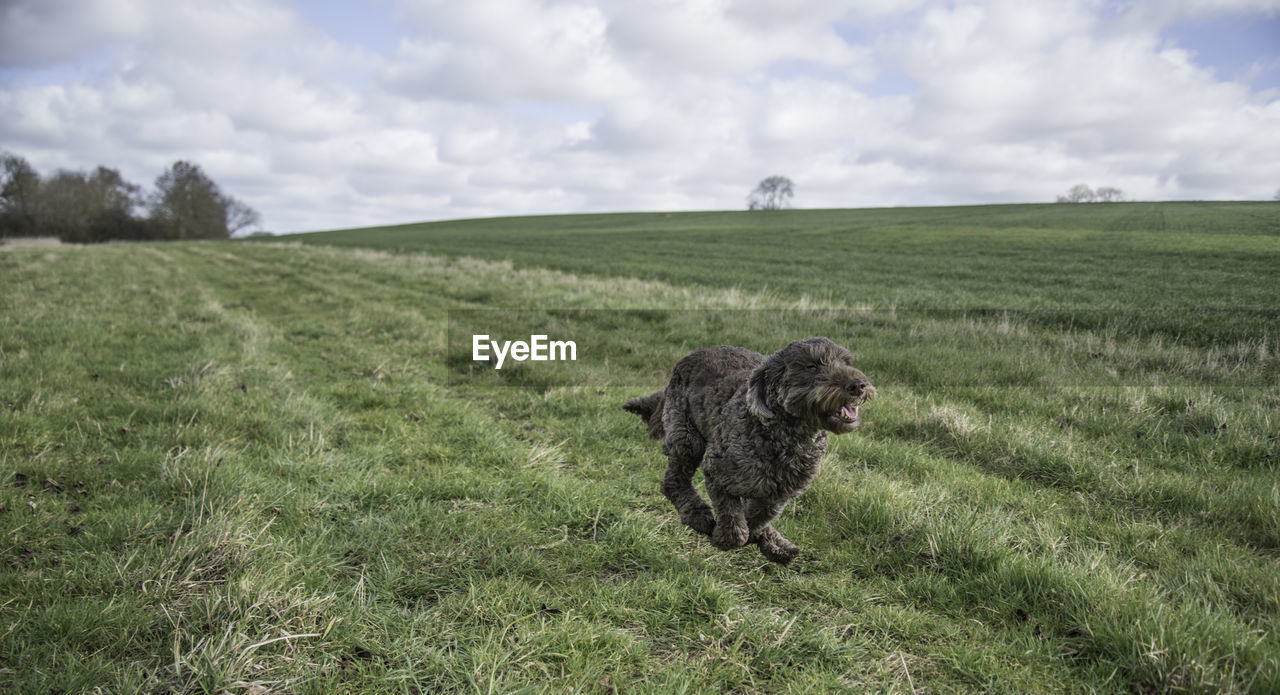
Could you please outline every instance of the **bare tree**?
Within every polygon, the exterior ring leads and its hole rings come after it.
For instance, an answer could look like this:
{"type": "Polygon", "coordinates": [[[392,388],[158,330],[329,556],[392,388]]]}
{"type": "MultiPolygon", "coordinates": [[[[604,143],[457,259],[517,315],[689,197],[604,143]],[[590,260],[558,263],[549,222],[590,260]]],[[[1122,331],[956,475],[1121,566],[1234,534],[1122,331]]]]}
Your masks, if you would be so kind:
{"type": "Polygon", "coordinates": [[[252,227],[257,227],[261,225],[261,216],[256,210],[234,198],[226,195],[226,224],[229,234],[233,236],[241,230],[252,227]]]}
{"type": "Polygon", "coordinates": [[[761,181],[748,197],[749,210],[776,210],[789,206],[789,199],[794,195],[794,183],[787,177],[775,175],[768,177],[761,181]]]}
{"type": "Polygon", "coordinates": [[[1104,186],[1098,188],[1095,192],[1096,202],[1120,202],[1124,200],[1123,191],[1119,188],[1108,186],[1104,186]]]}
{"type": "Polygon", "coordinates": [[[1069,203],[1092,202],[1096,200],[1096,194],[1087,184],[1077,184],[1071,188],[1065,196],[1059,196],[1056,202],[1063,203],[1069,203]]]}
{"type": "Polygon", "coordinates": [[[1273,200],[1280,201],[1280,189],[1278,189],[1276,193],[1273,197],[1273,200]]]}

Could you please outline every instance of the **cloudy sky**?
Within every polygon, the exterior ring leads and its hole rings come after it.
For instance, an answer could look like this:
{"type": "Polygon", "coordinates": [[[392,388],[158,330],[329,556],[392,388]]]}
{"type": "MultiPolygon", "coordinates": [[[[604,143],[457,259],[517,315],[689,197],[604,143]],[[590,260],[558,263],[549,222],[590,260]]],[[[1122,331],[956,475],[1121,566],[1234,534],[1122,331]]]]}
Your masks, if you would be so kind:
{"type": "Polygon", "coordinates": [[[756,181],[775,173],[795,180],[797,208],[1049,201],[1076,183],[1117,186],[1136,199],[1270,199],[1280,187],[1280,0],[900,1],[640,0],[0,0],[0,148],[23,156],[42,173],[107,165],[146,187],[176,158],[197,162],[227,191],[259,210],[269,231],[299,231],[448,218],[557,212],[740,209],[756,181]]]}

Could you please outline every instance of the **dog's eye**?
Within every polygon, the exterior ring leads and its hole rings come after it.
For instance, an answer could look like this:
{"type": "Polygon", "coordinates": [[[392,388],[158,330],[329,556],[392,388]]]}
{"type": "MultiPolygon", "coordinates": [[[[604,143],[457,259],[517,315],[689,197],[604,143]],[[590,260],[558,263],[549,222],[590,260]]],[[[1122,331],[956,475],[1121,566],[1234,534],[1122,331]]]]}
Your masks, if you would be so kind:
{"type": "Polygon", "coordinates": [[[818,365],[814,364],[812,364],[807,366],[807,370],[811,372],[817,372],[819,369],[818,365]]]}

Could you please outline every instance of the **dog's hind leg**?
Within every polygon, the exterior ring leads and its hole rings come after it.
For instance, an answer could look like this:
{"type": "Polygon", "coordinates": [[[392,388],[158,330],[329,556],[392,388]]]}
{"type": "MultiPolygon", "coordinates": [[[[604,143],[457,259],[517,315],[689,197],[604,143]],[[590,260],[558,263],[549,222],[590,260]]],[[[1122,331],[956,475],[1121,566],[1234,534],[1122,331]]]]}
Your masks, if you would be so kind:
{"type": "Polygon", "coordinates": [[[667,454],[667,473],[662,480],[662,494],[675,505],[681,522],[704,535],[711,535],[716,526],[716,519],[710,506],[694,488],[694,475],[703,461],[703,454],[707,449],[707,441],[690,426],[672,417],[667,417],[667,425],[662,444],[662,452],[667,454]]]}
{"type": "Polygon", "coordinates": [[[771,522],[779,515],[786,503],[772,500],[751,499],[747,502],[745,514],[750,535],[750,542],[755,543],[768,560],[782,564],[787,564],[799,554],[799,548],[784,537],[771,526],[771,522]]]}
{"type": "Polygon", "coordinates": [[[674,504],[682,522],[702,534],[710,535],[715,527],[715,518],[710,507],[692,485],[692,480],[701,462],[706,447],[705,440],[688,426],[678,426],[666,428],[663,450],[668,457],[668,464],[661,486],[661,492],[674,504]]]}

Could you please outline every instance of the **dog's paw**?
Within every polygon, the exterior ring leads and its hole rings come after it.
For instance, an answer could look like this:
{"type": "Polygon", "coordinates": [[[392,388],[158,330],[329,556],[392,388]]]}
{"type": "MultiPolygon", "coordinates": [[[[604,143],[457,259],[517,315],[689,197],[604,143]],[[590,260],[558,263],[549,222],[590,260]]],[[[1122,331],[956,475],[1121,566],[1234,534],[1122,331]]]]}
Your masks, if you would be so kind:
{"type": "Polygon", "coordinates": [[[682,522],[701,534],[709,536],[712,535],[716,527],[716,522],[711,508],[701,508],[693,511],[687,515],[682,515],[682,522]]]}
{"type": "Polygon", "coordinates": [[[722,550],[729,550],[738,548],[747,544],[749,534],[745,524],[734,525],[730,524],[717,524],[711,534],[711,541],[713,545],[722,550]]]}
{"type": "Polygon", "coordinates": [[[781,540],[781,542],[773,542],[761,543],[759,547],[763,555],[769,560],[776,563],[787,565],[800,554],[800,548],[794,544],[785,540],[781,540]]]}

